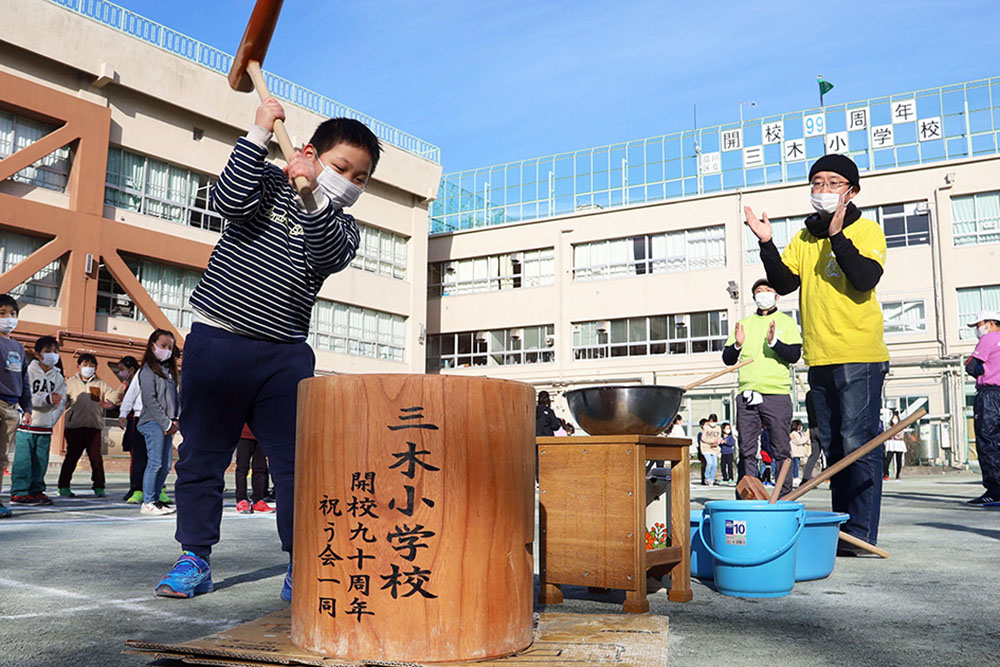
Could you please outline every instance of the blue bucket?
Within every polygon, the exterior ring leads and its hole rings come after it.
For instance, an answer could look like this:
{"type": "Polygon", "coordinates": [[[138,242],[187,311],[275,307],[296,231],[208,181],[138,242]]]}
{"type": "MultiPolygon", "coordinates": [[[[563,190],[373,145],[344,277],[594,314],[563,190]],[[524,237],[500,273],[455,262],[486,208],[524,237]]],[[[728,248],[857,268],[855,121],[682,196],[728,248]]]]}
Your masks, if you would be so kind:
{"type": "MultiPolygon", "coordinates": [[[[714,578],[714,560],[701,540],[696,537],[703,515],[703,511],[699,509],[690,511],[690,569],[692,577],[710,580],[714,578]]],[[[707,531],[709,531],[710,522],[706,520],[707,531]]]]}
{"type": "Polygon", "coordinates": [[[805,524],[805,509],[802,503],[787,501],[772,503],[762,500],[742,500],[738,501],[711,501],[706,503],[704,516],[699,525],[698,539],[714,559],[714,575],[716,590],[726,595],[744,597],[777,597],[790,594],[795,582],[795,563],[798,541],[805,524]],[[707,519],[711,533],[706,538],[705,525],[707,519]]]}
{"type": "Polygon", "coordinates": [[[795,581],[804,581],[824,578],[830,575],[834,569],[840,525],[849,519],[849,514],[821,511],[806,511],[805,526],[799,539],[795,573],[795,581]]]}

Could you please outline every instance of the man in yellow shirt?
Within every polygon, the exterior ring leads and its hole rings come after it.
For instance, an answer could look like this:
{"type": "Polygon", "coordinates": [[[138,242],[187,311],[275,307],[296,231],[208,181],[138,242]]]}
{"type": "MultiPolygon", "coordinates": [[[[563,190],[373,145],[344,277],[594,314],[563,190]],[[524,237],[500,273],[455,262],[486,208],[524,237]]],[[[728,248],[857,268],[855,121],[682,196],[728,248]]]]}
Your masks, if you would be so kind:
{"type": "MultiPolygon", "coordinates": [[[[740,369],[736,416],[740,455],[739,464],[739,478],[758,475],[757,463],[758,441],[762,430],[766,429],[771,443],[773,460],[779,468],[784,461],[790,458],[790,425],[792,414],[790,365],[800,359],[802,342],[798,326],[792,317],[777,310],[778,295],[766,279],[760,279],[753,284],[752,291],[757,309],[755,313],[739,321],[726,342],[722,357],[728,366],[751,357],[755,362],[740,369]]],[[[792,475],[788,474],[784,480],[781,495],[792,491],[792,475]]]]}
{"type": "MultiPolygon", "coordinates": [[[[880,433],[879,419],[884,379],[888,369],[889,354],[883,339],[883,319],[874,289],[882,276],[886,251],[885,237],[877,222],[863,218],[851,200],[860,192],[858,167],[845,155],[829,154],[817,160],[810,170],[811,203],[816,212],[805,220],[805,227],[793,238],[780,256],[773,242],[771,226],[765,213],[759,220],[748,205],[745,210],[748,225],[759,239],[761,257],[770,283],[780,295],[798,289],[804,346],[804,359],[810,367],[808,376],[817,415],[819,436],[831,465],[880,433]]],[[[831,479],[832,510],[849,513],[850,517],[842,530],[873,545],[877,541],[882,485],[881,463],[883,452],[880,446],[831,479]]],[[[858,555],[856,551],[841,543],[838,555],[858,555]]]]}

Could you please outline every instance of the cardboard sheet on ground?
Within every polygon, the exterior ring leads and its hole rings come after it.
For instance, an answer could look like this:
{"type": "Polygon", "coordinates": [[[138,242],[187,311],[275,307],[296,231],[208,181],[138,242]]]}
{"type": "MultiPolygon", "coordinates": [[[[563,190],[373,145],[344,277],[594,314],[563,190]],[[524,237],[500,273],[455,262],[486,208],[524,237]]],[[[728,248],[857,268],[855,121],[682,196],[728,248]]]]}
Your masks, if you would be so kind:
{"type": "MultiPolygon", "coordinates": [[[[558,665],[589,664],[615,665],[623,667],[647,667],[653,665],[666,665],[668,640],[668,618],[654,615],[594,615],[559,613],[545,613],[537,615],[532,646],[517,654],[499,659],[457,663],[435,663],[433,667],[453,667],[475,665],[554,667],[558,665]]],[[[362,662],[347,662],[324,657],[299,648],[290,641],[291,620],[290,609],[284,609],[222,632],[179,644],[164,644],[133,640],[126,640],[126,653],[147,655],[151,660],[170,659],[193,665],[206,665],[218,667],[269,667],[273,665],[301,665],[366,667],[370,665],[395,665],[409,667],[423,667],[418,663],[366,661],[362,662]]]]}

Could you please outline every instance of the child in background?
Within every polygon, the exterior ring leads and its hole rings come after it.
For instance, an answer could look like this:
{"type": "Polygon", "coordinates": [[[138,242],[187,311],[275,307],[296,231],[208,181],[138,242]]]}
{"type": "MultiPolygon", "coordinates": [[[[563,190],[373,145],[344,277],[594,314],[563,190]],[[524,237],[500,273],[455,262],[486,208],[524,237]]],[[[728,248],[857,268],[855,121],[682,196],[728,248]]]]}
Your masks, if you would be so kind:
{"type": "Polygon", "coordinates": [[[261,444],[257,441],[249,427],[244,425],[243,433],[237,447],[236,456],[236,503],[237,512],[243,514],[250,514],[256,512],[266,513],[275,511],[264,500],[268,484],[268,470],[266,454],[261,444]],[[247,499],[247,474],[252,470],[252,494],[250,500],[247,499]]]}
{"type": "Polygon", "coordinates": [[[811,453],[809,431],[804,429],[802,421],[798,419],[791,420],[789,438],[792,463],[792,471],[793,484],[797,485],[802,482],[801,473],[801,467],[803,460],[808,458],[811,453]]]}
{"type": "Polygon", "coordinates": [[[717,416],[711,413],[702,429],[701,446],[702,454],[706,462],[704,468],[705,484],[711,486],[715,484],[715,478],[719,457],[721,453],[720,443],[721,441],[721,429],[717,421],[717,416]]]}
{"type": "Polygon", "coordinates": [[[175,346],[172,332],[157,328],[151,335],[148,341],[141,368],[137,376],[142,404],[141,413],[137,420],[137,429],[143,435],[147,452],[147,462],[142,481],[143,501],[140,512],[144,515],[162,515],[172,513],[176,510],[159,499],[172,461],[172,436],[178,432],[178,417],[179,413],[177,360],[179,353],[175,346]]]}
{"type": "MultiPolygon", "coordinates": [[[[137,430],[137,420],[142,411],[142,403],[137,376],[140,367],[138,362],[133,356],[126,356],[119,361],[117,374],[127,388],[119,410],[119,426],[123,430],[122,449],[130,453],[130,487],[124,497],[125,503],[138,504],[142,502],[142,482],[147,462],[145,439],[137,430]]],[[[160,502],[163,502],[165,495],[161,492],[160,502]]]]}
{"type": "Polygon", "coordinates": [[[12,474],[11,502],[16,504],[37,505],[52,505],[52,501],[44,492],[46,488],[44,477],[47,470],[50,450],[52,429],[65,410],[67,389],[65,381],[58,364],[60,360],[59,347],[56,339],[50,336],[42,336],[36,341],[34,348],[38,358],[28,365],[28,375],[32,392],[33,409],[30,425],[22,425],[17,433],[15,457],[12,474]]]}
{"type": "MultiPolygon", "coordinates": [[[[336,118],[321,122],[306,147],[292,155],[284,170],[266,162],[273,124],[285,114],[278,101],[269,98],[258,108],[254,126],[238,143],[210,195],[210,205],[228,221],[190,302],[197,315],[186,341],[181,418],[185,438],[176,467],[177,539],[183,552],[170,571],[156,586],[156,595],[185,598],[213,590],[209,557],[219,539],[225,475],[245,422],[266,449],[277,495],[277,526],[283,550],[291,554],[294,504],[295,426],[298,383],[314,374],[315,356],[306,341],[316,295],[328,276],[348,267],[359,245],[359,231],[353,217],[343,212],[357,201],[377,165],[381,147],[375,134],[356,119],[336,118]],[[301,175],[312,185],[312,196],[300,197],[289,181],[301,175]]],[[[280,598],[292,600],[292,571],[289,563],[280,598]]]]}
{"type": "Polygon", "coordinates": [[[120,394],[96,377],[97,359],[93,354],[85,353],[77,357],[78,373],[66,380],[67,391],[65,429],[67,448],[60,472],[58,483],[59,496],[74,497],[71,487],[72,476],[81,455],[86,452],[90,461],[93,493],[98,497],[105,497],[105,475],[101,448],[105,410],[113,407],[120,399],[120,394]]]}
{"type": "MultiPolygon", "coordinates": [[[[15,300],[5,293],[0,298],[0,361],[3,365],[0,369],[0,488],[8,463],[7,453],[22,419],[18,406],[24,411],[23,420],[25,425],[31,425],[32,395],[28,374],[28,366],[24,347],[10,335],[18,323],[19,306],[15,300]]],[[[11,510],[0,504],[0,518],[11,517],[11,510]]]]}
{"type": "Polygon", "coordinates": [[[721,460],[721,472],[723,481],[728,483],[733,481],[733,461],[736,441],[732,433],[731,425],[727,422],[722,424],[721,430],[722,438],[720,442],[721,460]]]}
{"type": "Polygon", "coordinates": [[[985,493],[974,499],[967,501],[968,505],[976,507],[1000,506],[1000,311],[981,311],[976,320],[968,324],[976,328],[978,342],[974,351],[966,363],[966,371],[976,379],[976,393],[974,405],[974,425],[977,451],[981,468],[985,493]]]}
{"type": "MultiPolygon", "coordinates": [[[[885,453],[884,480],[890,480],[890,466],[893,459],[895,459],[895,479],[899,480],[903,463],[904,456],[907,450],[905,439],[905,431],[901,431],[890,438],[885,444],[885,453]]],[[[896,425],[900,420],[898,411],[894,410],[889,423],[890,427],[896,425]]]]}

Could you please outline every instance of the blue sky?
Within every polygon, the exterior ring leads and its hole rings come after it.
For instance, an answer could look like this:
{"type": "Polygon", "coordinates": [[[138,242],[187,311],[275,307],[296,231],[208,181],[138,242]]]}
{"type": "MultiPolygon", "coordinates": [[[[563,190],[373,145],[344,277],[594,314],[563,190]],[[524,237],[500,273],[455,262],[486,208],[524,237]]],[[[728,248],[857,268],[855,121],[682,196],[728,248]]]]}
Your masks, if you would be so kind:
{"type": "MultiPolygon", "coordinates": [[[[756,108],[743,108],[747,118],[817,106],[817,73],[836,85],[826,103],[838,103],[1000,75],[1000,4],[994,0],[964,0],[960,3],[894,0],[859,3],[626,1],[617,3],[582,0],[575,2],[369,0],[365,2],[287,0],[263,67],[442,147],[443,168],[447,172],[691,129],[693,104],[697,104],[700,127],[738,120],[740,100],[756,102],[756,108]]],[[[227,52],[234,53],[254,3],[250,0],[118,0],[118,4],[227,52]]]]}

